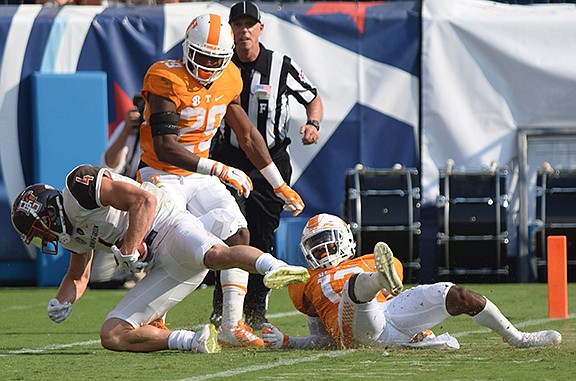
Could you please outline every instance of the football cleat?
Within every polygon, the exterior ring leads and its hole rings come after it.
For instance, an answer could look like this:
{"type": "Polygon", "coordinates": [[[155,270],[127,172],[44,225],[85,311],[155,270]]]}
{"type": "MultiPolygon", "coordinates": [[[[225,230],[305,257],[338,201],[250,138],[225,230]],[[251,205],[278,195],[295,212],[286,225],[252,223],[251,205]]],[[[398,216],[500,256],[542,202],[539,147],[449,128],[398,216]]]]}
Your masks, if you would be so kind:
{"type": "Polygon", "coordinates": [[[201,329],[196,332],[192,340],[192,350],[198,353],[207,354],[218,353],[221,351],[221,347],[218,342],[218,332],[215,326],[211,324],[206,324],[201,329]]]}
{"type": "Polygon", "coordinates": [[[149,325],[151,325],[157,328],[164,330],[168,330],[167,325],[166,327],[164,319],[160,318],[157,319],[149,323],[149,325]]]}
{"type": "Polygon", "coordinates": [[[374,258],[378,272],[384,277],[386,284],[386,289],[394,296],[400,294],[403,289],[403,285],[401,280],[394,267],[394,259],[393,254],[388,245],[382,242],[378,242],[375,246],[374,251],[374,258]]]}
{"type": "Polygon", "coordinates": [[[511,339],[507,340],[503,338],[503,341],[514,347],[519,348],[546,347],[553,347],[558,345],[562,342],[562,337],[560,333],[554,330],[542,330],[544,331],[530,332],[522,332],[522,335],[520,339],[511,339]]]}
{"type": "Polygon", "coordinates": [[[254,334],[251,328],[245,325],[241,319],[238,323],[238,325],[230,328],[220,328],[220,332],[218,334],[218,341],[222,346],[231,347],[263,347],[264,343],[262,339],[254,334]]]}
{"type": "Polygon", "coordinates": [[[307,281],[310,276],[308,271],[305,267],[297,266],[284,266],[268,272],[266,274],[263,281],[265,286],[271,289],[281,289],[289,284],[296,283],[303,283],[307,281]]]}
{"type": "Polygon", "coordinates": [[[414,335],[410,341],[410,343],[416,343],[421,342],[426,338],[432,338],[432,339],[436,337],[432,330],[425,330],[421,332],[414,335]]]}
{"type": "Polygon", "coordinates": [[[460,348],[460,345],[456,338],[452,337],[447,333],[441,334],[440,336],[436,336],[431,330],[425,330],[421,332],[414,335],[408,344],[404,345],[405,348],[418,349],[426,349],[449,350],[455,350],[460,348]]]}

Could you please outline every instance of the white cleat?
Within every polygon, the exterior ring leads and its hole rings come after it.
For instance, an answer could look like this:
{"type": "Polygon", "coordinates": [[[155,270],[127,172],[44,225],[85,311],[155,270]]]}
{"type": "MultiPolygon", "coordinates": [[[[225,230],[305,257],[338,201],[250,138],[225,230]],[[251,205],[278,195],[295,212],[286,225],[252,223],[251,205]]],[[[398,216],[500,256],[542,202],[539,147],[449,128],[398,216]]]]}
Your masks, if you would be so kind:
{"type": "Polygon", "coordinates": [[[379,242],[375,245],[374,252],[374,258],[378,272],[383,276],[387,284],[386,289],[394,296],[400,294],[403,289],[403,284],[394,266],[394,259],[392,251],[386,243],[379,242]]]}
{"type": "Polygon", "coordinates": [[[523,332],[521,338],[516,340],[512,339],[508,340],[503,339],[503,341],[517,348],[550,347],[558,346],[562,342],[562,337],[560,333],[554,330],[542,330],[544,331],[530,332],[523,332]]]}
{"type": "Polygon", "coordinates": [[[197,331],[192,341],[192,350],[198,353],[207,354],[218,353],[221,351],[221,347],[218,342],[218,332],[215,326],[211,324],[207,324],[197,331]]]}
{"type": "Polygon", "coordinates": [[[284,266],[268,272],[264,277],[263,281],[265,286],[271,289],[281,289],[289,284],[296,283],[303,283],[307,281],[310,276],[308,271],[305,267],[297,266],[284,266]]]}
{"type": "Polygon", "coordinates": [[[405,348],[418,349],[425,349],[448,350],[456,350],[460,348],[460,345],[456,338],[453,337],[447,333],[441,334],[440,336],[436,336],[431,330],[426,330],[422,332],[417,334],[412,338],[408,344],[404,345],[405,348]]]}

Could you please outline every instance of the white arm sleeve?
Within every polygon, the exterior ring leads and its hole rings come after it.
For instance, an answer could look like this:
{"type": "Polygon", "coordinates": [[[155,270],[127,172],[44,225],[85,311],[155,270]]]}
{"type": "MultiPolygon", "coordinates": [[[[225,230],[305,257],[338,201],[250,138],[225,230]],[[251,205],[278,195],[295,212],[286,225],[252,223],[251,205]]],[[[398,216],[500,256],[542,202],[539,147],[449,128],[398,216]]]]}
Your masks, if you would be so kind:
{"type": "Polygon", "coordinates": [[[289,336],[288,341],[288,347],[292,348],[307,349],[313,349],[336,348],[336,344],[326,330],[319,317],[308,317],[308,325],[310,333],[310,336],[300,337],[289,336]]]}

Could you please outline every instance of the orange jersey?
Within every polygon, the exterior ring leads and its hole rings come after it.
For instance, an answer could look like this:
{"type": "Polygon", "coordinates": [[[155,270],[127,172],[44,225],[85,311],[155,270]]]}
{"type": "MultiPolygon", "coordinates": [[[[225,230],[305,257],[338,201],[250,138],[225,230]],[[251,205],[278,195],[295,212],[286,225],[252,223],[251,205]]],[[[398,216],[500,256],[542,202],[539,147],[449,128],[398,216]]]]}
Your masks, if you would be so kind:
{"type": "MultiPolygon", "coordinates": [[[[310,277],[305,284],[290,284],[288,287],[290,297],[295,307],[301,312],[305,314],[309,313],[307,302],[311,304],[330,335],[336,343],[340,343],[340,331],[338,323],[338,308],[344,286],[352,275],[365,272],[377,272],[373,254],[369,254],[350,260],[346,261],[333,268],[323,269],[309,270],[310,277]]],[[[402,264],[394,257],[396,270],[402,279],[403,270],[402,264]]],[[[376,297],[379,302],[383,302],[387,299],[382,292],[379,292],[376,297]]]]}
{"type": "MultiPolygon", "coordinates": [[[[221,76],[207,88],[203,86],[189,74],[182,60],[164,60],[153,64],[148,70],[145,76],[141,95],[148,101],[149,93],[169,99],[175,103],[180,118],[178,124],[178,141],[187,149],[200,157],[208,158],[211,141],[224,117],[228,104],[238,97],[242,89],[242,81],[238,68],[231,62],[221,76]]],[[[145,121],[142,125],[140,134],[141,138],[142,160],[152,168],[177,175],[189,175],[191,172],[160,161],[155,153],[152,139],[151,128],[148,122],[150,115],[149,107],[146,107],[144,115],[145,121]]]]}

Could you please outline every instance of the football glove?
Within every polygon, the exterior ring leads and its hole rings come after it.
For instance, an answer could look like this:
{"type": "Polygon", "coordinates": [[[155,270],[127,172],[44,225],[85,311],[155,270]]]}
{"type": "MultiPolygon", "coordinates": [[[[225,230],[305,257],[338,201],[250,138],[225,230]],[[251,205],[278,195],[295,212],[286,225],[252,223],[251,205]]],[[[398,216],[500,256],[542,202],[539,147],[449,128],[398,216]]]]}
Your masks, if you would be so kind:
{"type": "Polygon", "coordinates": [[[298,216],[302,212],[304,208],[304,204],[301,198],[297,192],[296,192],[285,183],[284,183],[279,187],[274,190],[276,196],[285,201],[284,210],[289,211],[294,211],[293,216],[298,216]]]}
{"type": "Polygon", "coordinates": [[[262,330],[262,338],[264,342],[265,347],[269,349],[273,349],[288,348],[288,335],[286,335],[282,332],[275,326],[269,323],[264,323],[262,330]]]}
{"type": "Polygon", "coordinates": [[[220,162],[215,161],[210,172],[210,175],[216,176],[224,183],[235,188],[240,196],[248,198],[253,186],[251,179],[241,170],[233,167],[228,166],[220,162]]]}
{"type": "Polygon", "coordinates": [[[140,254],[137,250],[135,253],[127,255],[123,255],[120,249],[116,245],[112,245],[111,249],[114,255],[119,271],[124,274],[128,275],[132,273],[136,273],[141,271],[149,264],[146,262],[139,261],[140,254]]]}
{"type": "Polygon", "coordinates": [[[48,315],[52,321],[57,322],[55,323],[60,323],[66,319],[70,314],[72,310],[72,304],[67,301],[60,303],[59,299],[54,298],[49,301],[47,308],[48,315]]]}

